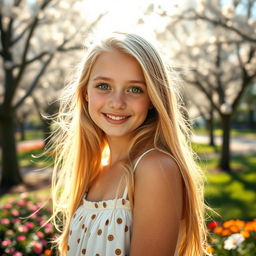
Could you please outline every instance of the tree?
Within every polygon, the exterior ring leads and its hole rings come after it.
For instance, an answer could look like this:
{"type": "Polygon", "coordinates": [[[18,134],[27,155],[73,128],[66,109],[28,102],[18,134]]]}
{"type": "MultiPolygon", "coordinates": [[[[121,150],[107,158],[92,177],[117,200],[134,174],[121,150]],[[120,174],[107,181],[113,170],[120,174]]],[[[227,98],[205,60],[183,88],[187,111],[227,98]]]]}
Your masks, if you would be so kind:
{"type": "MultiPolygon", "coordinates": [[[[227,6],[218,0],[210,1],[201,0],[199,5],[187,9],[178,14],[171,16],[167,25],[166,30],[160,34],[160,38],[166,37],[167,32],[172,36],[167,39],[176,41],[176,60],[182,63],[182,76],[187,83],[195,87],[203,93],[209,102],[219,115],[221,121],[223,133],[222,140],[222,148],[219,166],[224,170],[230,171],[230,125],[231,117],[234,113],[239,103],[244,92],[252,83],[256,76],[256,55],[255,32],[254,24],[256,24],[255,18],[252,14],[256,7],[253,1],[232,1],[231,5],[227,6]]],[[[160,14],[166,18],[166,14],[163,12],[160,14]]]]}
{"type": "Polygon", "coordinates": [[[1,188],[7,188],[22,182],[22,178],[19,171],[16,149],[16,143],[14,134],[15,118],[15,113],[36,87],[41,78],[45,73],[47,68],[57,54],[73,50],[81,49],[81,39],[77,35],[82,34],[85,36],[96,23],[101,19],[102,15],[91,24],[87,24],[81,12],[81,7],[82,1],[64,1],[51,0],[25,1],[21,0],[5,1],[0,0],[0,30],[1,36],[0,53],[3,70],[0,70],[3,81],[1,85],[3,94],[1,98],[0,109],[0,137],[2,149],[2,171],[1,188]],[[26,86],[24,95],[15,102],[18,90],[22,82],[28,71],[32,66],[36,69],[26,86]]]}

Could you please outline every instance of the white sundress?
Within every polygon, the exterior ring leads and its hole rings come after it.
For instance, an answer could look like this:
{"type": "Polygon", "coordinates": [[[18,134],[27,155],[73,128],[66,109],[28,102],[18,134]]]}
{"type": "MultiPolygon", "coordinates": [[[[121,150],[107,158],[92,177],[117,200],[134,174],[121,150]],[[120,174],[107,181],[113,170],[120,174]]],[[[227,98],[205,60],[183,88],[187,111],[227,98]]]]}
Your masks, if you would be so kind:
{"type": "MultiPolygon", "coordinates": [[[[73,256],[87,255],[94,256],[114,256],[116,255],[129,256],[130,245],[132,230],[132,214],[129,200],[127,200],[128,187],[126,186],[122,197],[116,199],[94,202],[86,200],[86,194],[83,199],[83,203],[79,207],[74,214],[71,221],[69,234],[67,256],[73,256]]],[[[135,170],[139,162],[143,156],[154,149],[152,148],[142,154],[135,163],[134,170],[135,170]]],[[[175,254],[175,256],[179,254],[175,254]]]]}

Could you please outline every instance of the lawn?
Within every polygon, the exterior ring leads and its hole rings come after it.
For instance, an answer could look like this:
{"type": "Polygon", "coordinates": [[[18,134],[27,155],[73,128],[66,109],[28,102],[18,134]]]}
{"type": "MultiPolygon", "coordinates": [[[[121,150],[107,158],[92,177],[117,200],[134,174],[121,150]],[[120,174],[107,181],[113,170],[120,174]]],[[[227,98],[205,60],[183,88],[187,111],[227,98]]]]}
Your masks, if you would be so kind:
{"type": "Polygon", "coordinates": [[[229,173],[219,171],[216,167],[218,163],[218,158],[216,154],[207,159],[207,154],[218,153],[219,150],[211,146],[200,144],[194,144],[193,148],[202,156],[198,164],[205,170],[206,176],[205,198],[207,203],[219,213],[221,217],[216,216],[213,218],[225,220],[239,218],[237,219],[249,220],[256,217],[256,154],[243,156],[232,156],[231,161],[231,168],[235,170],[229,173]]]}
{"type": "MultiPolygon", "coordinates": [[[[231,129],[231,136],[242,136],[250,138],[256,138],[256,130],[250,129],[231,129]]],[[[196,129],[195,127],[193,132],[197,134],[209,134],[208,130],[203,127],[197,127],[196,129]]],[[[221,136],[222,134],[222,130],[220,129],[215,129],[214,131],[214,135],[218,135],[221,136]]]]}

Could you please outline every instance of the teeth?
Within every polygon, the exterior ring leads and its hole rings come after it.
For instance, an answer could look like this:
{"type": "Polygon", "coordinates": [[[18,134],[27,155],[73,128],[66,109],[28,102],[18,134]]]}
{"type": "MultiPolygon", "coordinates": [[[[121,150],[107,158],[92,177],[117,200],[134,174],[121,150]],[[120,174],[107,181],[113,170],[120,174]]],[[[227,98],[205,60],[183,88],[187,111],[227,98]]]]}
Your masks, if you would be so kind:
{"type": "Polygon", "coordinates": [[[107,114],[106,114],[108,118],[115,120],[122,120],[126,118],[126,116],[121,117],[119,116],[114,116],[107,114]]]}

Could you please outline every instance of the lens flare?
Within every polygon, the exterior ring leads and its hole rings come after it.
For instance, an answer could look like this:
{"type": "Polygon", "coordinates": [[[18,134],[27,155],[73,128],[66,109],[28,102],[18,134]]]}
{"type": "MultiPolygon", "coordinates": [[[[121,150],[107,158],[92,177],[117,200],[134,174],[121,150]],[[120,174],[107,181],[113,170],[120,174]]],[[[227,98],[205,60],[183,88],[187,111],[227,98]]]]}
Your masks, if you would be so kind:
{"type": "Polygon", "coordinates": [[[107,166],[109,164],[110,158],[110,149],[108,145],[106,145],[102,153],[101,164],[103,166],[107,166]]]}

